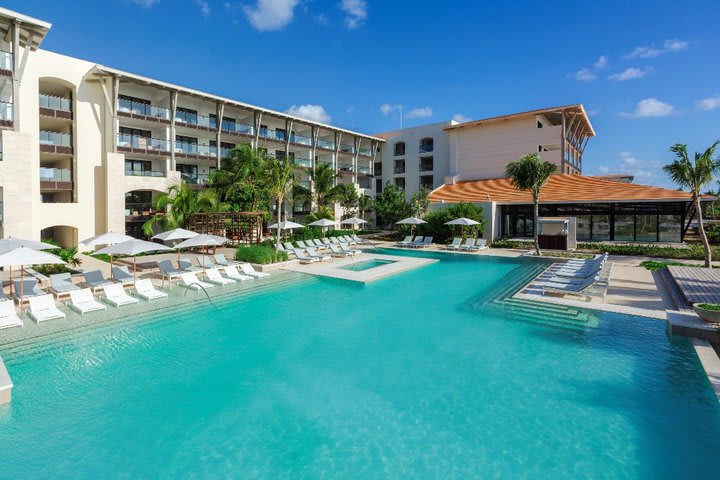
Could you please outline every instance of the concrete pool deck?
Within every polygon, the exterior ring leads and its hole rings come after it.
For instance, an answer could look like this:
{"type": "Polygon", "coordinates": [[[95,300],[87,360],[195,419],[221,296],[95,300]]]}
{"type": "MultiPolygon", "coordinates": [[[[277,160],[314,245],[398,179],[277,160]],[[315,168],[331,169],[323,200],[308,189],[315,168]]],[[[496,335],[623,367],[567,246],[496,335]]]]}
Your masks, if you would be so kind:
{"type": "Polygon", "coordinates": [[[435,259],[389,255],[373,253],[369,248],[355,258],[335,258],[330,261],[321,262],[304,265],[288,266],[285,270],[319,276],[339,279],[363,283],[369,283],[403,272],[421,267],[439,261],[435,259]],[[359,271],[348,270],[344,268],[362,262],[375,260],[390,261],[390,263],[359,271]]]}

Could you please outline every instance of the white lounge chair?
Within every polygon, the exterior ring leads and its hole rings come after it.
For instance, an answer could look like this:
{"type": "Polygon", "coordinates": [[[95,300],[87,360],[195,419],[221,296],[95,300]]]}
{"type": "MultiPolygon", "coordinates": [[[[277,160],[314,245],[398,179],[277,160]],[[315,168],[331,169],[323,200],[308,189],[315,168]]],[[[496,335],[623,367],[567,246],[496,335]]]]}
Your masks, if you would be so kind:
{"type": "Polygon", "coordinates": [[[199,290],[202,288],[211,288],[214,286],[209,283],[200,281],[194,272],[186,272],[181,275],[182,286],[195,290],[199,290]]]}
{"type": "Polygon", "coordinates": [[[178,265],[181,271],[185,273],[186,272],[191,272],[189,273],[197,272],[201,272],[202,268],[199,267],[192,264],[192,262],[188,259],[179,259],[178,261],[178,265]]]}
{"type": "Polygon", "coordinates": [[[238,281],[244,281],[251,280],[253,277],[246,275],[241,274],[237,269],[236,265],[232,265],[223,267],[223,271],[228,278],[238,281]]]}
{"type": "Polygon", "coordinates": [[[214,268],[206,270],[207,282],[219,285],[225,285],[235,283],[234,279],[223,277],[220,273],[219,268],[214,268]]]}
{"type": "Polygon", "coordinates": [[[39,296],[29,299],[29,316],[38,323],[49,320],[61,318],[66,318],[66,314],[59,309],[58,309],[54,299],[50,293],[45,295],[39,296]]]}
{"type": "Polygon", "coordinates": [[[341,250],[338,245],[330,245],[329,247],[331,251],[331,255],[337,257],[342,257],[353,256],[356,254],[353,252],[349,251],[341,250]]]}
{"type": "Polygon", "coordinates": [[[80,289],[80,287],[72,283],[70,273],[62,273],[50,275],[51,287],[50,289],[55,293],[57,297],[68,294],[71,291],[80,289]]]}
{"type": "Polygon", "coordinates": [[[467,238],[464,243],[459,246],[459,250],[464,250],[468,251],[473,247],[475,243],[475,239],[471,238],[467,238]]]}
{"type": "Polygon", "coordinates": [[[396,243],[395,246],[399,247],[403,247],[409,245],[413,240],[413,236],[406,236],[403,240],[396,243]]]}
{"type": "Polygon", "coordinates": [[[105,296],[103,300],[108,303],[116,307],[140,303],[139,300],[127,294],[121,284],[112,284],[114,285],[109,285],[104,288],[104,292],[105,296]]]}
{"type": "Polygon", "coordinates": [[[162,260],[157,262],[159,269],[159,271],[162,277],[163,283],[166,278],[169,281],[179,278],[183,272],[180,270],[174,268],[170,260],[162,260]]]}
{"type": "Polygon", "coordinates": [[[150,279],[142,279],[136,281],[135,287],[136,291],[135,294],[141,298],[149,301],[168,297],[168,294],[156,289],[150,279]]]}
{"type": "Polygon", "coordinates": [[[322,262],[327,260],[331,260],[331,256],[327,255],[322,255],[317,252],[314,247],[307,247],[306,250],[307,254],[311,257],[313,257],[317,258],[322,262]]]}
{"type": "Polygon", "coordinates": [[[462,238],[458,237],[455,237],[451,243],[447,245],[446,245],[445,249],[450,250],[458,250],[462,242],[462,238]]]}
{"type": "Polygon", "coordinates": [[[94,311],[105,310],[106,306],[96,300],[90,288],[86,288],[79,290],[70,292],[70,302],[68,302],[68,306],[82,315],[94,311]]]}
{"type": "Polygon", "coordinates": [[[270,273],[256,271],[250,264],[246,263],[240,263],[239,267],[243,274],[248,275],[252,277],[258,278],[262,278],[270,276],[270,273]]]}
{"type": "Polygon", "coordinates": [[[362,253],[362,250],[349,248],[346,244],[340,244],[339,246],[340,250],[349,253],[354,256],[362,253]]]}
{"type": "Polygon", "coordinates": [[[5,300],[0,302],[0,329],[9,328],[18,326],[22,327],[23,323],[17,314],[14,304],[13,300],[5,300]]]}
{"type": "Polygon", "coordinates": [[[239,262],[232,260],[228,260],[224,254],[220,253],[215,255],[214,256],[215,261],[218,266],[226,266],[235,265],[239,263],[239,262]]]}
{"type": "Polygon", "coordinates": [[[477,251],[481,250],[486,249],[488,248],[486,239],[478,239],[475,241],[475,245],[471,246],[469,250],[473,251],[477,251]]]}
{"type": "Polygon", "coordinates": [[[109,279],[105,278],[100,270],[92,270],[83,273],[85,280],[84,284],[89,287],[94,291],[97,289],[103,288],[104,286],[113,284],[114,282],[109,279]]]}

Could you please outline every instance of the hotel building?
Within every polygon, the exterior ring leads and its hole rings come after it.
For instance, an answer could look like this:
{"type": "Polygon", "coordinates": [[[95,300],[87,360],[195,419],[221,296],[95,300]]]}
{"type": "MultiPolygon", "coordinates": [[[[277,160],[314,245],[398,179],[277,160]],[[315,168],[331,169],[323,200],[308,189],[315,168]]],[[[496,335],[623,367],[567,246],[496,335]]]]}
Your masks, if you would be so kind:
{"type": "MultiPolygon", "coordinates": [[[[110,230],[141,236],[141,226],[152,213],[153,197],[183,180],[197,189],[205,188],[210,173],[221,165],[223,156],[236,145],[247,144],[275,156],[292,158],[298,168],[298,180],[311,188],[308,170],[318,163],[332,164],[344,183],[355,184],[362,194],[371,195],[371,174],[381,139],[115,69],[38,48],[52,25],[0,7],[0,166],[0,187],[2,203],[2,235],[36,239],[53,238],[65,246],[76,245],[80,239],[110,230]]],[[[296,213],[302,213],[310,206],[296,206],[296,213]]]]}

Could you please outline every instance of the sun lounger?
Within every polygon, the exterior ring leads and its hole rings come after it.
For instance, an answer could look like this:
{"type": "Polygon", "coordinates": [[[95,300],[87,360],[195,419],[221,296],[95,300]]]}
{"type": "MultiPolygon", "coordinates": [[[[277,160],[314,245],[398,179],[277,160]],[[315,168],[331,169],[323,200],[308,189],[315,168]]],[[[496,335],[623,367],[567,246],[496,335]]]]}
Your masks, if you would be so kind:
{"type": "Polygon", "coordinates": [[[174,279],[180,278],[180,276],[183,272],[180,270],[174,268],[170,260],[164,260],[156,262],[158,263],[159,272],[163,279],[163,281],[166,279],[170,281],[174,279]]]}
{"type": "Polygon", "coordinates": [[[159,290],[157,290],[150,279],[142,279],[136,281],[135,286],[136,291],[135,294],[141,298],[149,301],[168,297],[168,294],[159,290]]]}
{"type": "Polygon", "coordinates": [[[284,242],[283,245],[287,251],[291,251],[295,248],[292,244],[291,242],[284,242]]]}
{"type": "Polygon", "coordinates": [[[262,278],[270,276],[270,273],[256,271],[249,263],[240,263],[239,267],[242,273],[249,276],[257,278],[262,278]]]}
{"type": "Polygon", "coordinates": [[[57,274],[50,275],[51,287],[50,289],[58,296],[62,295],[67,294],[71,291],[81,289],[78,285],[73,284],[71,280],[71,273],[61,273],[57,274]]]}
{"type": "Polygon", "coordinates": [[[417,236],[412,242],[405,246],[412,248],[423,245],[424,237],[425,236],[417,236]]]}
{"type": "Polygon", "coordinates": [[[223,271],[228,278],[238,281],[244,281],[251,280],[253,277],[246,275],[241,274],[237,269],[236,265],[232,265],[223,267],[223,271]]]}
{"type": "Polygon", "coordinates": [[[329,238],[326,237],[322,239],[322,243],[326,246],[328,246],[332,244],[332,243],[329,238]]]}
{"type": "Polygon", "coordinates": [[[455,237],[451,243],[447,245],[446,245],[445,249],[450,250],[458,250],[462,242],[462,238],[458,237],[455,237]]]}
{"type": "Polygon", "coordinates": [[[414,242],[410,245],[414,248],[424,248],[432,245],[433,237],[431,236],[429,237],[425,237],[422,242],[414,242]]]}
{"type": "Polygon", "coordinates": [[[194,272],[186,272],[181,274],[181,278],[182,284],[180,284],[186,288],[195,290],[199,290],[202,288],[211,288],[214,286],[209,283],[200,281],[194,272]]]}
{"type": "Polygon", "coordinates": [[[488,248],[486,239],[478,239],[475,241],[475,245],[474,245],[468,249],[472,251],[477,251],[482,250],[488,248]]]}
{"type": "Polygon", "coordinates": [[[47,293],[38,286],[38,281],[34,278],[29,279],[19,280],[13,280],[13,296],[19,301],[22,295],[23,300],[27,300],[32,297],[42,296],[47,293]]]}
{"type": "Polygon", "coordinates": [[[322,262],[327,260],[331,260],[331,256],[319,254],[314,247],[307,247],[306,250],[308,256],[317,258],[322,262]]]}
{"type": "Polygon", "coordinates": [[[22,327],[23,323],[17,314],[15,309],[14,302],[10,300],[4,300],[0,302],[0,329],[10,328],[18,326],[22,327]]]}
{"type": "Polygon", "coordinates": [[[301,240],[298,240],[295,242],[299,249],[300,248],[306,248],[306,246],[305,242],[301,240]]]}
{"type": "Polygon", "coordinates": [[[83,273],[85,280],[83,283],[94,291],[99,288],[109,285],[114,284],[110,279],[105,278],[100,270],[91,270],[83,273]]]}
{"type": "Polygon", "coordinates": [[[342,251],[338,245],[332,245],[329,247],[331,251],[331,255],[335,257],[343,257],[352,256],[356,254],[353,252],[343,250],[342,251]]]}
{"type": "Polygon", "coordinates": [[[123,285],[134,284],[134,277],[129,273],[128,267],[124,266],[114,266],[112,269],[112,278],[117,282],[121,282],[119,283],[123,285]]]}
{"type": "Polygon", "coordinates": [[[341,243],[343,243],[336,237],[331,237],[330,239],[331,243],[338,245],[341,243]]]}
{"type": "Polygon", "coordinates": [[[224,254],[221,253],[219,254],[214,255],[214,259],[217,265],[220,266],[226,266],[235,265],[239,263],[241,263],[234,260],[228,260],[224,254]]]}
{"type": "Polygon", "coordinates": [[[217,268],[218,265],[215,262],[211,256],[208,256],[200,255],[198,256],[197,257],[197,262],[199,266],[206,269],[209,268],[217,268]]]}
{"type": "Polygon", "coordinates": [[[399,247],[403,247],[409,245],[413,240],[413,236],[406,236],[403,240],[396,243],[395,246],[399,247]]]}
{"type": "Polygon", "coordinates": [[[362,253],[362,250],[349,248],[348,246],[344,244],[340,244],[339,246],[340,250],[351,254],[354,256],[362,253]]]}
{"type": "Polygon", "coordinates": [[[122,284],[112,284],[114,285],[109,285],[104,288],[104,292],[105,296],[103,300],[108,303],[116,307],[139,303],[138,299],[133,297],[126,293],[122,284]]]}
{"type": "Polygon", "coordinates": [[[534,282],[532,285],[542,287],[544,292],[559,293],[569,293],[578,294],[589,287],[594,294],[594,289],[593,285],[599,280],[599,276],[595,276],[580,283],[575,283],[567,284],[549,281],[544,281],[534,282]]]}
{"type": "Polygon", "coordinates": [[[94,311],[105,310],[106,306],[96,300],[90,288],[86,288],[79,290],[70,292],[70,301],[68,302],[68,306],[82,315],[94,311]]]}
{"type": "Polygon", "coordinates": [[[463,250],[468,251],[473,247],[475,243],[475,239],[471,238],[467,238],[464,243],[459,246],[459,250],[463,250]]]}
{"type": "Polygon", "coordinates": [[[304,250],[296,248],[297,249],[293,249],[296,258],[299,260],[301,264],[319,262],[319,258],[315,257],[312,257],[306,254],[304,250]]]}
{"type": "Polygon", "coordinates": [[[312,241],[317,249],[325,249],[328,247],[322,243],[319,239],[313,239],[312,241]]]}
{"type": "Polygon", "coordinates": [[[355,245],[358,243],[355,240],[347,235],[343,235],[339,237],[341,238],[340,239],[344,241],[349,245],[355,245]]]}
{"type": "Polygon", "coordinates": [[[58,309],[52,294],[47,294],[35,297],[29,299],[29,316],[37,323],[44,321],[61,318],[66,318],[66,314],[59,309],[58,309]]]}
{"type": "Polygon", "coordinates": [[[206,270],[207,282],[212,283],[218,285],[224,285],[236,283],[234,279],[223,277],[220,273],[219,268],[214,268],[206,270]]]}
{"type": "Polygon", "coordinates": [[[183,273],[190,272],[201,272],[202,268],[193,265],[191,261],[187,259],[180,259],[179,258],[178,263],[180,269],[183,273]]]}
{"type": "Polygon", "coordinates": [[[356,241],[358,245],[375,245],[374,243],[368,240],[364,239],[360,237],[355,234],[354,233],[351,237],[351,238],[356,241]]]}

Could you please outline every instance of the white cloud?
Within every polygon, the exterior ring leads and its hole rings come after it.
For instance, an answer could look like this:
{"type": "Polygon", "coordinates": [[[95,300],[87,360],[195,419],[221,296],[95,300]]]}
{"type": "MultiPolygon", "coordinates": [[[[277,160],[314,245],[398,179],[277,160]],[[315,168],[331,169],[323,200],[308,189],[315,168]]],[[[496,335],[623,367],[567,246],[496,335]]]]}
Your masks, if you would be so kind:
{"type": "Polygon", "coordinates": [[[720,94],[714,94],[716,95],[694,102],[697,110],[705,111],[717,109],[720,105],[720,94]]]}
{"type": "Polygon", "coordinates": [[[586,68],[583,68],[574,73],[569,77],[579,81],[584,81],[586,82],[594,80],[596,77],[596,75],[586,68]]]}
{"type": "Polygon", "coordinates": [[[383,115],[387,116],[393,112],[402,110],[403,106],[399,104],[387,104],[387,103],[380,106],[380,111],[381,111],[383,115]]]}
{"type": "Polygon", "coordinates": [[[141,6],[145,8],[149,8],[153,6],[155,4],[159,2],[159,0],[133,0],[133,4],[134,3],[141,6]]]}
{"type": "Polygon", "coordinates": [[[639,101],[634,112],[630,113],[621,113],[621,115],[630,118],[664,117],[672,114],[676,111],[673,106],[654,98],[649,98],[639,101]]]}
{"type": "Polygon", "coordinates": [[[457,113],[452,116],[452,120],[457,121],[455,122],[463,123],[471,121],[471,119],[463,114],[457,113]]]}
{"type": "Polygon", "coordinates": [[[626,58],[654,58],[669,52],[678,52],[687,49],[689,42],[675,39],[671,39],[669,40],[665,40],[662,47],[655,47],[654,45],[637,47],[631,52],[624,57],[626,58]]]}
{"type": "Polygon", "coordinates": [[[293,105],[285,112],[291,115],[309,120],[315,121],[321,123],[331,123],[331,117],[325,110],[323,106],[319,105],[305,104],[307,105],[293,105]]]}
{"type": "Polygon", "coordinates": [[[362,25],[367,18],[367,2],[364,0],[341,0],[340,4],[340,8],[345,14],[345,23],[348,29],[354,29],[362,25]]]}
{"type": "Polygon", "coordinates": [[[594,67],[597,69],[602,69],[607,67],[609,62],[609,60],[607,56],[603,55],[598,58],[598,60],[594,63],[594,67]]]}
{"type": "Polygon", "coordinates": [[[299,0],[257,0],[255,6],[244,6],[243,11],[254,28],[260,31],[275,31],[280,30],[289,24],[293,19],[295,7],[299,4],[299,0]]]}
{"type": "Polygon", "coordinates": [[[351,114],[355,112],[355,106],[350,106],[346,108],[346,114],[351,114]]]}
{"type": "Polygon", "coordinates": [[[657,178],[661,170],[661,162],[654,160],[650,161],[639,159],[632,153],[628,151],[624,151],[617,153],[620,160],[616,167],[612,168],[612,173],[616,173],[629,174],[635,176],[636,179],[645,180],[657,178]]]}
{"type": "Polygon", "coordinates": [[[201,14],[206,17],[210,15],[211,11],[210,7],[208,2],[203,0],[195,0],[196,5],[200,8],[201,14]]]}
{"type": "Polygon", "coordinates": [[[622,72],[614,74],[608,76],[608,79],[618,81],[624,81],[634,79],[638,79],[642,78],[652,71],[652,68],[650,67],[643,69],[636,68],[630,67],[632,68],[628,68],[622,72]]]}
{"type": "Polygon", "coordinates": [[[408,119],[419,119],[432,117],[433,113],[432,109],[429,107],[423,107],[419,108],[416,108],[409,111],[405,116],[408,119]]]}

